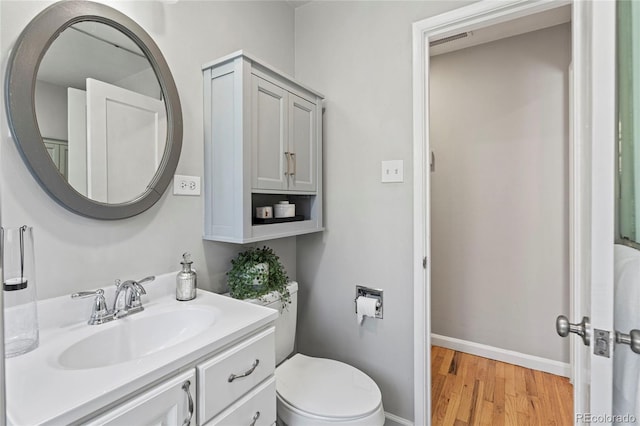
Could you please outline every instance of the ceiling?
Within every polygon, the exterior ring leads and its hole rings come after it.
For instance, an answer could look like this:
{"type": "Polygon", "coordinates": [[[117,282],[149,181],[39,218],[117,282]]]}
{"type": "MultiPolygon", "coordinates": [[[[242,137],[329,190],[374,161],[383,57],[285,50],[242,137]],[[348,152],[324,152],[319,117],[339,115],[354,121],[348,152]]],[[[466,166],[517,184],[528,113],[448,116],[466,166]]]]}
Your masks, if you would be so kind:
{"type": "MultiPolygon", "coordinates": [[[[476,29],[468,32],[466,37],[461,38],[431,47],[429,51],[431,56],[434,56],[482,44],[501,39],[542,29],[569,22],[571,22],[571,6],[569,5],[563,7],[554,9],[536,14],[487,27],[476,29]]],[[[457,34],[448,34],[448,36],[454,36],[457,34]]]]}

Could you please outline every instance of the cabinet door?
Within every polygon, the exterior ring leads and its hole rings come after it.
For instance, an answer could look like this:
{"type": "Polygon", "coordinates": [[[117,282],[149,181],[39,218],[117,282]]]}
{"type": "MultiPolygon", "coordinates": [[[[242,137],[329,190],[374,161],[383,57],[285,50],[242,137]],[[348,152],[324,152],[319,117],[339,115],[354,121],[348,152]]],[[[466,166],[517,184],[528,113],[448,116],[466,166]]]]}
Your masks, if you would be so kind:
{"type": "Polygon", "coordinates": [[[195,411],[195,400],[196,384],[194,370],[191,370],[163,383],[102,415],[86,423],[91,426],[106,425],[115,426],[146,425],[179,426],[196,424],[195,411]]]}
{"type": "Polygon", "coordinates": [[[317,163],[317,131],[316,117],[317,109],[316,105],[300,97],[290,93],[289,96],[289,148],[291,159],[292,169],[289,174],[289,189],[300,191],[315,191],[317,187],[316,179],[317,163]]]}
{"type": "Polygon", "coordinates": [[[256,189],[279,190],[287,188],[287,161],[289,153],[286,149],[287,143],[286,137],[287,123],[287,91],[258,77],[253,74],[252,79],[252,124],[251,128],[252,134],[252,187],[256,189]]]}

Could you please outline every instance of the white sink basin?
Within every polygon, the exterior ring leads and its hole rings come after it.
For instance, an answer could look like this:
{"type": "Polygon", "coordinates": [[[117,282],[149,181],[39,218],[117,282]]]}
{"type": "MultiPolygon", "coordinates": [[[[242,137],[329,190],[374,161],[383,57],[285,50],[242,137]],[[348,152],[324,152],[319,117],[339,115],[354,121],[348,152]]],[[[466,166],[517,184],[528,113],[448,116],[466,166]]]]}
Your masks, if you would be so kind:
{"type": "Polygon", "coordinates": [[[151,316],[145,316],[137,317],[137,314],[102,325],[90,327],[106,327],[71,345],[58,356],[58,363],[62,368],[76,370],[98,368],[136,360],[164,349],[176,345],[201,333],[213,325],[216,319],[214,311],[203,307],[195,307],[191,309],[158,313],[151,316]]]}

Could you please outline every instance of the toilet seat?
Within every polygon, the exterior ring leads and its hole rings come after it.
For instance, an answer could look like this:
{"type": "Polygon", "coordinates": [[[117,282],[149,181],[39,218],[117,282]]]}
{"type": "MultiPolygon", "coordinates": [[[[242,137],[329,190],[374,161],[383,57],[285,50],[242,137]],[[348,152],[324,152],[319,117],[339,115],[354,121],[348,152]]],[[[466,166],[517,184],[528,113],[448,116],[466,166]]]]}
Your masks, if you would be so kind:
{"type": "Polygon", "coordinates": [[[334,360],[310,357],[302,354],[297,354],[280,365],[276,370],[276,389],[279,402],[278,406],[286,409],[297,417],[302,416],[320,423],[324,421],[335,423],[368,419],[372,417],[381,419],[384,424],[384,413],[382,407],[381,393],[375,382],[363,372],[347,364],[334,360]]]}
{"type": "Polygon", "coordinates": [[[277,394],[277,420],[276,425],[281,426],[383,426],[386,419],[382,404],[372,413],[362,417],[347,419],[339,419],[326,417],[314,416],[308,413],[303,412],[291,406],[277,394]]]}

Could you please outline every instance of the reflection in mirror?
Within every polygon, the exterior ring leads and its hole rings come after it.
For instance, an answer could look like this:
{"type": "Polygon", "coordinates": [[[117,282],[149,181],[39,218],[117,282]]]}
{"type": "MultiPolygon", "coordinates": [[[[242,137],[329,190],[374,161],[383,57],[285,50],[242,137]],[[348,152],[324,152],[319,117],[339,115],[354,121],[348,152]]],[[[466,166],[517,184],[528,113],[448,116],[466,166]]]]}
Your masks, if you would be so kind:
{"type": "Polygon", "coordinates": [[[113,27],[93,21],[83,21],[66,28],[52,44],[44,55],[38,70],[35,94],[36,117],[43,141],[56,167],[74,189],[91,200],[111,204],[129,202],[141,196],[146,190],[160,166],[164,154],[167,137],[166,107],[162,95],[162,91],[151,64],[137,45],[123,33],[113,27]]]}
{"type": "Polygon", "coordinates": [[[634,2],[618,2],[618,23],[617,27],[618,37],[617,65],[618,79],[618,114],[619,184],[618,217],[620,237],[630,245],[640,248],[640,182],[640,3],[634,2]]]}

